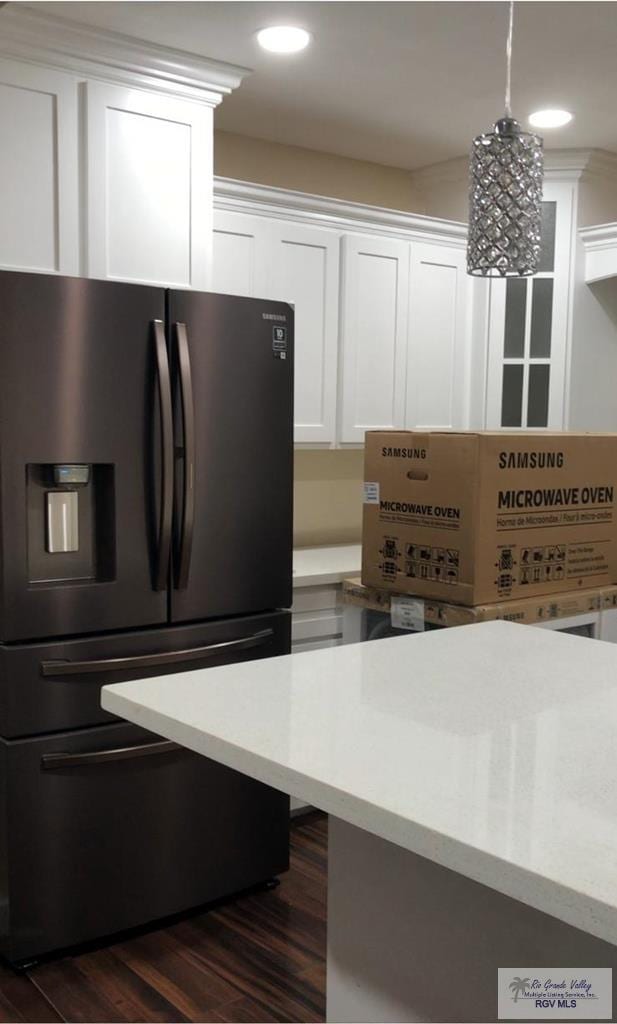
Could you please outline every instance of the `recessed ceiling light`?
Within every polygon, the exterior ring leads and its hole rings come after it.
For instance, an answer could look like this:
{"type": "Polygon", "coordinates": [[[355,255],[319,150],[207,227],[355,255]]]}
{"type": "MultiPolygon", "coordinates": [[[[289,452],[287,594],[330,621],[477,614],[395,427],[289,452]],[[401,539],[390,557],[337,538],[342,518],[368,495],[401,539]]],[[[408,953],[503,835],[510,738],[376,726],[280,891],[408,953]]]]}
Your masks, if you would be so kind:
{"type": "Polygon", "coordinates": [[[302,28],[291,26],[272,26],[260,30],[257,34],[257,41],[262,48],[270,52],[285,54],[295,53],[301,51],[309,44],[311,37],[309,32],[302,28]]]}
{"type": "Polygon", "coordinates": [[[555,128],[564,126],[572,120],[573,116],[569,111],[558,109],[548,109],[534,112],[529,117],[529,121],[532,126],[538,128],[555,128]]]}

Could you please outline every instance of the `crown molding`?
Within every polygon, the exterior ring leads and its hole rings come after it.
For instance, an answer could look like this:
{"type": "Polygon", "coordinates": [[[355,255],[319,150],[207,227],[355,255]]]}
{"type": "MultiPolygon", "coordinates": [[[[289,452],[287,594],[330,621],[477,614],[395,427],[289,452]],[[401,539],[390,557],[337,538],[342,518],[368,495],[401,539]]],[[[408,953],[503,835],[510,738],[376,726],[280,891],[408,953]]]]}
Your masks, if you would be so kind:
{"type": "Polygon", "coordinates": [[[281,218],[286,220],[323,226],[338,230],[350,230],[370,234],[387,234],[407,239],[417,234],[424,240],[466,246],[467,225],[457,221],[446,220],[300,192],[215,176],[214,181],[214,204],[216,209],[281,218]]]}
{"type": "Polygon", "coordinates": [[[565,180],[575,182],[592,177],[602,177],[617,178],[617,155],[604,150],[594,148],[579,149],[549,150],[545,152],[545,175],[550,180],[565,180]]]}
{"type": "Polygon", "coordinates": [[[617,239],[617,222],[613,222],[579,229],[579,235],[587,252],[598,251],[615,243],[617,239]]]}
{"type": "Polygon", "coordinates": [[[617,276],[617,223],[608,223],[606,224],[580,229],[578,234],[584,248],[585,258],[585,280],[587,284],[617,276]]]}
{"type": "Polygon", "coordinates": [[[52,16],[24,5],[11,3],[0,9],[0,55],[6,56],[121,85],[135,86],[179,96],[216,106],[251,73],[249,69],[208,59],[194,54],[161,46],[118,33],[98,29],[61,17],[52,16]]]}

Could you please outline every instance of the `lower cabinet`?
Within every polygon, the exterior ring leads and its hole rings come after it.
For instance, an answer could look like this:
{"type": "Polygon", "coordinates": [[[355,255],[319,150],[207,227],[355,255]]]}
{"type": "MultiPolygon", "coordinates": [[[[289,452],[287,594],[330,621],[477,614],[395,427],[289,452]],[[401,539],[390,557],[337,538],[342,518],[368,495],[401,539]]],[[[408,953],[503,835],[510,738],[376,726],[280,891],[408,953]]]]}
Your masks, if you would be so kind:
{"type": "Polygon", "coordinates": [[[292,653],[298,653],[303,651],[335,646],[342,644],[342,584],[334,584],[307,586],[294,589],[292,610],[292,653]]]}
{"type": "MultiPolygon", "coordinates": [[[[343,622],[342,583],[298,587],[294,589],[292,611],[292,654],[338,646],[343,643],[343,622]]],[[[292,815],[299,815],[311,809],[307,802],[290,794],[290,811],[292,815]]]]}

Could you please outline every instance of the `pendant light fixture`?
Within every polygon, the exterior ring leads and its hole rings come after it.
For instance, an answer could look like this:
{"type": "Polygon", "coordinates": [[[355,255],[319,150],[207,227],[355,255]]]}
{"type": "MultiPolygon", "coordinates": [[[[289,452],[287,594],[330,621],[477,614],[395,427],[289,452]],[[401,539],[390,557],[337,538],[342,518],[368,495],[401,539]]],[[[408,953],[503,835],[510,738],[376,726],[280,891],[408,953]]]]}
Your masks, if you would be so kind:
{"type": "Polygon", "coordinates": [[[477,136],[473,141],[470,162],[470,188],[467,269],[470,275],[500,277],[533,275],[538,269],[541,240],[541,209],[543,170],[543,139],[536,134],[522,131],[517,121],[512,118],[510,91],[514,0],[510,0],[507,45],[507,66],[504,117],[496,121],[491,131],[477,136]]]}

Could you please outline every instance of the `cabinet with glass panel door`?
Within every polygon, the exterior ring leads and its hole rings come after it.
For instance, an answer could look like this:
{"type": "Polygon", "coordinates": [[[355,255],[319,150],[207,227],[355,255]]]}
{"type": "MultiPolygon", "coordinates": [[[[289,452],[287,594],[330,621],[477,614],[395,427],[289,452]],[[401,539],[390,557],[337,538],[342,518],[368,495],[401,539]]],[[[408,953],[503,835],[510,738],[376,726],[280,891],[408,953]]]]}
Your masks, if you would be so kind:
{"type": "Polygon", "coordinates": [[[563,429],[565,418],[565,394],[568,348],[569,299],[574,187],[564,183],[547,183],[544,188],[542,210],[542,249],[539,270],[533,277],[491,281],[490,294],[486,424],[487,428],[563,429]]]}

